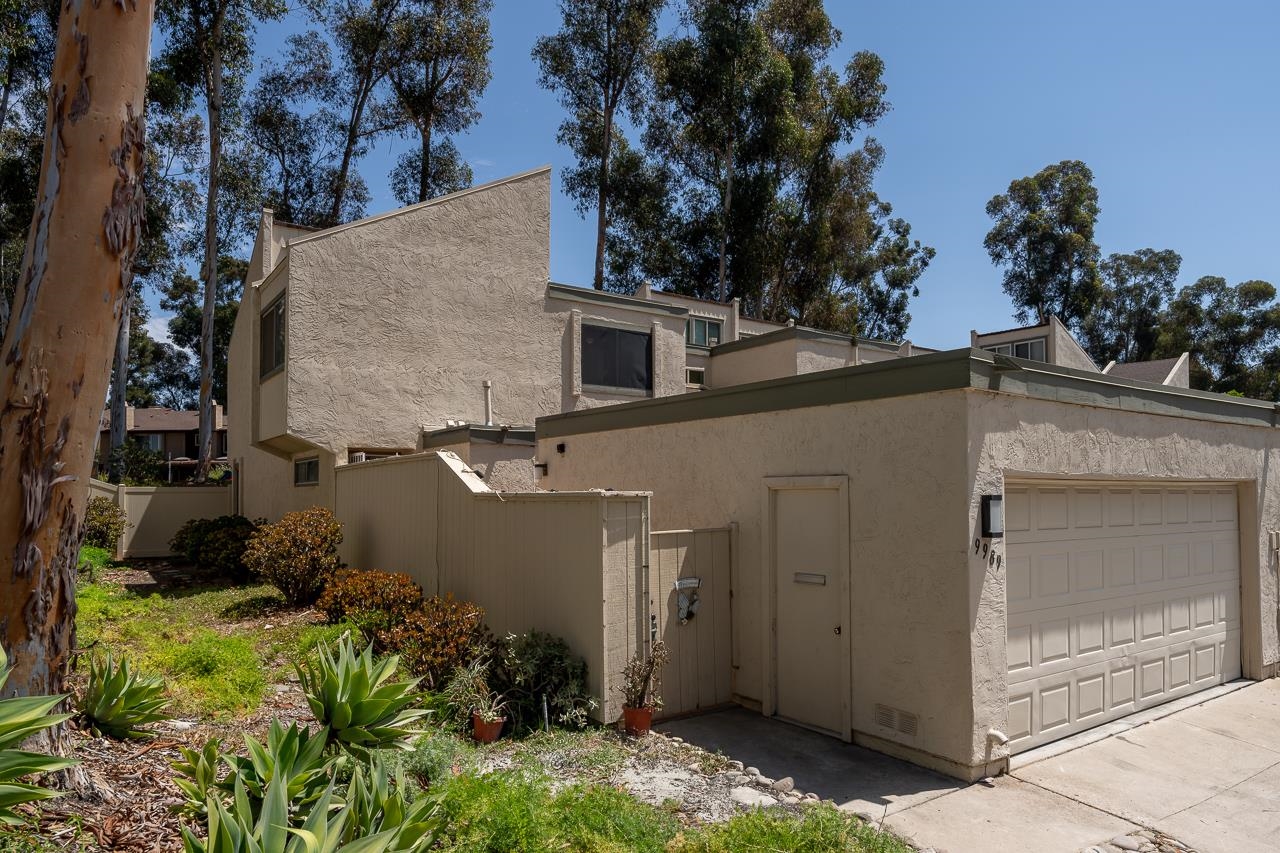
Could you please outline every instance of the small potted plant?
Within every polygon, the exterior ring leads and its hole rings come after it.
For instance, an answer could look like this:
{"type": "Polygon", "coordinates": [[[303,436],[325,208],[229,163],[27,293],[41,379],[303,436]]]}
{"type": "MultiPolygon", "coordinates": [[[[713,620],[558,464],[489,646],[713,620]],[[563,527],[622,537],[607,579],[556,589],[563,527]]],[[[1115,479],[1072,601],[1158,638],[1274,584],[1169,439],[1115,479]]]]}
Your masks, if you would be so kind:
{"type": "Polygon", "coordinates": [[[638,650],[623,670],[623,714],[624,730],[628,735],[637,736],[647,734],[650,730],[654,711],[662,706],[660,691],[660,671],[668,660],[668,653],[664,643],[660,640],[654,643],[647,655],[638,650]]]}
{"type": "Polygon", "coordinates": [[[506,721],[506,703],[501,695],[489,689],[487,682],[488,662],[483,660],[476,660],[466,667],[457,667],[444,692],[445,698],[459,714],[469,714],[473,739],[479,743],[493,743],[498,739],[506,721]]]}

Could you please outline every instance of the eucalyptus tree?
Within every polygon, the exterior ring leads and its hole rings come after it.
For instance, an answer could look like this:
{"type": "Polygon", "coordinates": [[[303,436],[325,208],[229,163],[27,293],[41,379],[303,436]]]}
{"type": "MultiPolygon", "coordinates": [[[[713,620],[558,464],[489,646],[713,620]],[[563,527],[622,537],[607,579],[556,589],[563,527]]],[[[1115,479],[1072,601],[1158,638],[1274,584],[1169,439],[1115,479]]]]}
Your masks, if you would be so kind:
{"type": "Polygon", "coordinates": [[[1004,268],[1002,287],[1013,301],[1017,321],[1044,323],[1052,315],[1074,330],[1080,330],[1098,296],[1102,285],[1099,267],[1100,250],[1093,236],[1100,209],[1092,171],[1082,161],[1068,160],[1047,166],[1037,174],[1012,181],[1006,192],[995,196],[987,203],[986,212],[994,222],[983,243],[994,265],[1004,268]]]}
{"type": "Polygon", "coordinates": [[[1100,263],[1102,285],[1098,297],[1083,323],[1083,343],[1093,359],[1101,366],[1110,361],[1132,362],[1149,360],[1156,348],[1162,313],[1175,294],[1175,283],[1181,267],[1181,257],[1175,251],[1144,248],[1131,253],[1113,253],[1100,263]]]}
{"type": "Polygon", "coordinates": [[[1280,305],[1276,302],[1277,290],[1270,282],[1252,279],[1233,286],[1220,276],[1204,276],[1179,291],[1161,317],[1155,353],[1156,357],[1173,357],[1185,352],[1191,352],[1191,378],[1193,387],[1225,393],[1229,392],[1275,400],[1278,390],[1275,370],[1280,364],[1280,305]]]}
{"type": "Polygon", "coordinates": [[[560,0],[562,27],[556,34],[539,38],[532,53],[539,67],[539,85],[556,92],[569,117],[560,125],[557,140],[574,152],[578,165],[565,173],[565,188],[583,215],[594,206],[596,213],[596,247],[593,285],[598,290],[604,289],[605,257],[611,195],[611,165],[621,135],[617,122],[625,113],[635,117],[642,112],[648,66],[657,38],[657,23],[666,0],[560,0]]]}
{"type": "Polygon", "coordinates": [[[441,178],[450,179],[467,173],[455,146],[441,146],[442,138],[465,131],[479,119],[478,103],[491,77],[489,54],[492,45],[489,24],[492,0],[403,0],[405,5],[396,25],[396,61],[389,75],[401,115],[402,126],[418,136],[418,149],[403,156],[395,169],[403,176],[413,165],[417,166],[417,197],[401,197],[401,201],[421,202],[458,187],[434,183],[441,178]],[[436,165],[436,157],[447,158],[449,162],[436,165]]]}
{"type": "Polygon", "coordinates": [[[252,62],[252,40],[255,21],[280,17],[286,9],[282,0],[159,0],[157,14],[167,42],[160,60],[171,70],[176,81],[195,88],[205,103],[207,141],[202,275],[203,285],[203,312],[199,359],[201,375],[199,408],[200,416],[197,480],[206,476],[213,452],[213,357],[220,248],[220,191],[224,176],[236,177],[233,171],[225,169],[224,135],[239,123],[241,100],[252,62]]]}
{"type": "MultiPolygon", "coordinates": [[[[91,468],[119,319],[145,217],[142,181],[144,158],[142,107],[145,93],[152,7],[147,0],[131,3],[61,5],[54,61],[50,72],[47,123],[35,207],[11,315],[4,332],[0,370],[0,459],[0,542],[0,641],[14,665],[5,688],[21,695],[61,694],[75,644],[76,575],[91,468]]],[[[56,729],[50,736],[58,748],[62,734],[56,729]]]]}

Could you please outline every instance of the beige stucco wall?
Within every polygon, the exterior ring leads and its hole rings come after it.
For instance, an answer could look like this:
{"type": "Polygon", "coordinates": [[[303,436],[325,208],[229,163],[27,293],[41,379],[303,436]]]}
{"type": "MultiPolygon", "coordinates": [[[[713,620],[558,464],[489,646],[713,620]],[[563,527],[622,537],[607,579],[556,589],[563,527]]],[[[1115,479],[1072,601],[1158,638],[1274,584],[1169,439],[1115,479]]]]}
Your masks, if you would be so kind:
{"type": "Polygon", "coordinates": [[[1048,355],[1050,362],[1062,366],[1093,372],[1100,372],[1100,368],[1092,360],[1063,324],[1055,317],[1050,317],[1050,333],[1049,350],[1048,355]]]}
{"type": "Polygon", "coordinates": [[[797,340],[793,337],[786,337],[766,343],[727,351],[718,351],[713,354],[708,380],[711,387],[720,388],[796,374],[797,359],[796,348],[797,340]]]}
{"type": "MultiPolygon", "coordinates": [[[[853,726],[858,741],[969,778],[999,769],[1006,753],[988,742],[988,729],[1006,730],[1004,570],[972,555],[971,544],[980,531],[980,496],[1002,493],[1004,477],[1022,475],[1125,479],[1227,480],[1241,482],[1244,672],[1251,677],[1275,675],[1280,654],[1277,632],[1277,582],[1266,553],[1265,530],[1280,529],[1280,481],[1259,482],[1280,465],[1280,433],[1274,429],[1108,409],[972,389],[886,399],[541,439],[538,456],[552,461],[543,488],[576,489],[598,485],[651,491],[655,528],[740,525],[740,579],[733,595],[735,695],[750,706],[760,702],[765,684],[762,613],[765,566],[760,556],[765,476],[847,475],[850,487],[853,726]],[[876,702],[921,715],[919,733],[913,738],[877,726],[872,715],[876,702]],[[553,451],[563,441],[566,454],[553,451]]],[[[1014,390],[1017,377],[1003,380],[1014,390]]]]}
{"type": "Polygon", "coordinates": [[[800,338],[796,340],[795,365],[795,373],[800,374],[840,368],[855,364],[855,349],[852,341],[843,341],[823,339],[810,339],[800,338]]]}
{"type": "Polygon", "coordinates": [[[533,467],[535,448],[530,446],[476,442],[469,445],[466,461],[483,479],[487,486],[497,491],[537,491],[540,479],[539,472],[533,467]]]}
{"type": "Polygon", "coordinates": [[[589,688],[602,704],[593,716],[604,723],[620,715],[619,675],[640,636],[640,611],[647,526],[647,497],[640,495],[513,493],[497,495],[452,453],[430,452],[338,467],[337,515],[344,525],[343,558],[355,568],[377,568],[408,573],[430,594],[449,593],[484,607],[486,623],[495,634],[540,630],[562,637],[587,661],[589,688]]]}
{"type": "Polygon", "coordinates": [[[966,573],[966,438],[961,425],[967,409],[963,392],[745,415],[540,440],[538,458],[551,460],[543,489],[573,489],[597,486],[653,491],[651,510],[654,529],[721,527],[738,522],[740,585],[734,589],[735,694],[749,705],[761,702],[765,681],[762,644],[766,627],[762,622],[764,566],[761,551],[766,476],[848,475],[850,506],[854,730],[896,738],[919,752],[963,758],[971,753],[972,718],[961,701],[970,694],[968,579],[966,573]],[[920,714],[920,732],[914,739],[882,731],[873,722],[876,702],[920,714]],[[566,443],[565,455],[554,452],[559,442],[566,443]]]}

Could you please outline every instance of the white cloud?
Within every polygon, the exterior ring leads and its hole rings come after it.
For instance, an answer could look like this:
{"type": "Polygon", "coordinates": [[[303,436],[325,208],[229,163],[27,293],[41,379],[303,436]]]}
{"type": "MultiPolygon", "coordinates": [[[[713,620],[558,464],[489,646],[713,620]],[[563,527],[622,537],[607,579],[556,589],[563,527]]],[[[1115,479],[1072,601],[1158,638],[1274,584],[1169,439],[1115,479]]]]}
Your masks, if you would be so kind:
{"type": "Polygon", "coordinates": [[[168,323],[172,315],[166,316],[153,316],[147,320],[144,326],[146,330],[154,340],[172,344],[172,340],[169,332],[168,323]]]}
{"type": "Polygon", "coordinates": [[[482,158],[478,158],[472,161],[471,160],[473,166],[484,167],[492,167],[496,165],[493,160],[482,158]]]}

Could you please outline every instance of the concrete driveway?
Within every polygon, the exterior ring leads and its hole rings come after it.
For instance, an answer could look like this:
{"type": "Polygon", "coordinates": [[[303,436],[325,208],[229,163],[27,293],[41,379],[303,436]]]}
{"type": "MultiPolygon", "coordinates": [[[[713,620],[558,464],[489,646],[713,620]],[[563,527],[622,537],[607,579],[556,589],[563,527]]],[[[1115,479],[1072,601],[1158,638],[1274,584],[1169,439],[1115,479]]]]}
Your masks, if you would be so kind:
{"type": "Polygon", "coordinates": [[[1013,851],[1112,851],[1133,848],[1228,853],[1280,850],[1280,678],[1203,699],[1192,698],[1111,727],[1019,758],[1010,774],[967,786],[927,770],[739,709],[668,723],[660,729],[759,768],[767,777],[793,776],[798,790],[811,791],[894,831],[920,847],[955,853],[1013,851]]]}

